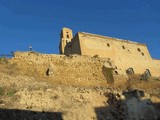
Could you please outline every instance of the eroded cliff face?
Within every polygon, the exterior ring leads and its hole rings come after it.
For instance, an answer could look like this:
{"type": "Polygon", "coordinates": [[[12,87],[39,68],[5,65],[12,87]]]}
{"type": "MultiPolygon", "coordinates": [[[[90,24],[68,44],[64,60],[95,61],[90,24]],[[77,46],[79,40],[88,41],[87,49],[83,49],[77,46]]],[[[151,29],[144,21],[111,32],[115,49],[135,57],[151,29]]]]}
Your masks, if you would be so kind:
{"type": "MultiPolygon", "coordinates": [[[[101,59],[97,58],[90,58],[83,56],[69,56],[71,57],[52,55],[54,56],[51,61],[47,61],[48,57],[42,55],[38,54],[36,58],[39,56],[46,60],[41,61],[36,59],[32,60],[32,53],[28,59],[20,58],[19,57],[9,60],[0,63],[0,119],[9,120],[16,120],[14,119],[22,120],[26,119],[29,120],[33,119],[38,120],[83,120],[134,120],[158,120],[160,117],[160,81],[156,80],[150,81],[145,81],[145,82],[137,80],[137,78],[133,78],[131,82],[125,84],[120,79],[118,80],[119,86],[115,86],[113,83],[109,83],[105,77],[103,69],[104,65],[108,68],[112,68],[110,64],[106,63],[106,60],[101,59]],[[45,73],[48,69],[48,75],[45,73]],[[63,68],[67,68],[66,72],[63,68]],[[145,91],[140,89],[145,88],[145,91]]],[[[35,58],[34,54],[33,58],[35,58]]]]}

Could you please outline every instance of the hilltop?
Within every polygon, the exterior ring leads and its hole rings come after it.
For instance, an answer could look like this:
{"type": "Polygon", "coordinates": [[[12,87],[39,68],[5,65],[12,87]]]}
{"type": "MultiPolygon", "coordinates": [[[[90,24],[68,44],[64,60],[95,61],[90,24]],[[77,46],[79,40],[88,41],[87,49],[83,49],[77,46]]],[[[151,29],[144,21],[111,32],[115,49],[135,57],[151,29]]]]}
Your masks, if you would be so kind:
{"type": "Polygon", "coordinates": [[[111,76],[111,70],[115,67],[110,59],[104,58],[75,55],[71,55],[67,56],[63,55],[53,55],[43,54],[32,52],[16,52],[14,57],[9,59],[4,58],[0,58],[0,119],[6,119],[10,120],[17,119],[21,120],[26,119],[28,120],[33,119],[52,120],[50,119],[61,120],[61,119],[68,120],[74,119],[81,120],[99,120],[134,119],[158,119],[160,114],[160,79],[158,78],[152,77],[145,81],[140,80],[140,75],[132,75],[128,76],[118,75],[111,76]]]}

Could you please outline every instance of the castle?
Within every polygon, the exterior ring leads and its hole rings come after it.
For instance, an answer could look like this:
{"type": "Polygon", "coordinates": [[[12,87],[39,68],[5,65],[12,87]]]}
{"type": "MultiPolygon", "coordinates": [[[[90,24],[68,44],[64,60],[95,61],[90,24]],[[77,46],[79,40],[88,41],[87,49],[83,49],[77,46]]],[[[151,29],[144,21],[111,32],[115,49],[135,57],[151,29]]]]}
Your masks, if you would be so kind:
{"type": "Polygon", "coordinates": [[[105,58],[109,58],[111,60],[115,67],[114,71],[113,69],[114,74],[125,75],[129,73],[141,74],[146,73],[150,75],[151,76],[160,77],[160,60],[156,60],[152,58],[150,54],[146,45],[144,44],[139,43],[121,39],[108,37],[84,32],[78,32],[74,37],[72,31],[72,30],[68,28],[63,28],[60,35],[60,43],[59,48],[60,54],[68,55],[73,54],[85,55],[105,58]]]}

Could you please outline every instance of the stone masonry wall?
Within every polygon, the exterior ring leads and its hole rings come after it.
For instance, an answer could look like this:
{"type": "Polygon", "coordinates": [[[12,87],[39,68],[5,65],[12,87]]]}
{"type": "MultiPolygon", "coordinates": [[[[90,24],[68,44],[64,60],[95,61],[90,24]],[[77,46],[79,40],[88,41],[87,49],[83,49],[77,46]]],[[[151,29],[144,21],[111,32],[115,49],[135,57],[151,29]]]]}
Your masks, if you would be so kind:
{"type": "Polygon", "coordinates": [[[39,77],[40,76],[46,78],[51,81],[58,83],[62,83],[65,82],[66,84],[73,85],[79,85],[84,84],[90,86],[107,86],[109,82],[113,82],[112,69],[113,67],[110,61],[106,58],[102,59],[94,57],[83,56],[75,55],[69,56],[61,55],[47,54],[43,54],[32,52],[17,52],[16,51],[15,56],[12,60],[12,62],[17,64],[21,70],[22,71],[26,71],[31,73],[37,72],[39,77]]]}
{"type": "Polygon", "coordinates": [[[153,60],[151,57],[146,45],[134,42],[122,40],[114,38],[106,37],[101,36],[87,33],[78,33],[79,37],[80,38],[76,40],[80,42],[81,51],[81,55],[95,56],[96,55],[100,57],[106,57],[111,59],[114,63],[114,64],[117,68],[117,72],[120,74],[126,74],[126,70],[131,67],[132,68],[133,68],[135,73],[138,74],[142,74],[147,70],[145,69],[149,69],[152,75],[157,77],[160,76],[160,60],[153,60]]]}

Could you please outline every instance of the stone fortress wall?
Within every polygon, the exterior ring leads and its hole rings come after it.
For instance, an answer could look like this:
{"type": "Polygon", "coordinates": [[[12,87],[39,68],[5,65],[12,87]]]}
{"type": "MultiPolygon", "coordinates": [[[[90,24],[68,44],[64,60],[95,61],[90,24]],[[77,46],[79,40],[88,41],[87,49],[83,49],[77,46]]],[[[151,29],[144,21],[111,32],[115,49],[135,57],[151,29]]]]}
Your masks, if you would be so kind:
{"type": "Polygon", "coordinates": [[[108,58],[112,60],[117,69],[114,72],[118,73],[116,74],[126,75],[126,71],[128,68],[132,68],[136,74],[142,74],[147,70],[149,70],[152,76],[160,77],[160,60],[156,60],[152,59],[147,47],[145,44],[141,44],[136,42],[114,38],[98,35],[82,32],[78,32],[73,38],[72,31],[72,30],[67,28],[63,28],[62,30],[63,32],[61,33],[67,33],[62,36],[61,37],[61,42],[59,43],[65,44],[64,51],[60,54],[64,54],[66,55],[71,54],[75,54],[91,56],[97,56],[103,58],[108,58]],[[72,35],[71,37],[67,37],[66,34],[68,34],[68,33],[72,35]],[[69,39],[71,40],[66,40],[69,39]]]}
{"type": "Polygon", "coordinates": [[[88,86],[107,86],[109,82],[114,82],[114,77],[111,73],[111,70],[115,67],[111,65],[111,61],[106,58],[101,59],[101,58],[85,56],[73,55],[67,56],[63,55],[49,54],[42,54],[34,52],[15,52],[14,56],[10,62],[15,63],[20,69],[20,71],[28,73],[33,74],[36,72],[38,76],[42,79],[43,78],[49,79],[51,82],[60,83],[58,82],[63,82],[66,84],[72,85],[76,85],[80,86],[80,85],[85,83],[87,87],[88,86]]]}

